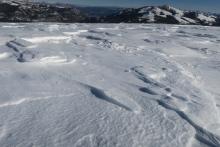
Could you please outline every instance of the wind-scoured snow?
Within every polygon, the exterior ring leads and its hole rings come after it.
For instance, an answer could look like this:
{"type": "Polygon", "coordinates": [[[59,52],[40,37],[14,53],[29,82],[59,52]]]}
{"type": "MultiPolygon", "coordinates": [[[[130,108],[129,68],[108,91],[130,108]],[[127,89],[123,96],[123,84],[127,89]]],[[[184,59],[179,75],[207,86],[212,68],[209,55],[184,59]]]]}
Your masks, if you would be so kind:
{"type": "Polygon", "coordinates": [[[198,147],[202,146],[219,147],[220,141],[220,28],[212,27],[145,24],[62,24],[44,23],[20,24],[0,23],[0,30],[0,147],[7,147],[53,146],[62,147],[162,147],[172,147],[176,146],[183,147],[198,147]]]}

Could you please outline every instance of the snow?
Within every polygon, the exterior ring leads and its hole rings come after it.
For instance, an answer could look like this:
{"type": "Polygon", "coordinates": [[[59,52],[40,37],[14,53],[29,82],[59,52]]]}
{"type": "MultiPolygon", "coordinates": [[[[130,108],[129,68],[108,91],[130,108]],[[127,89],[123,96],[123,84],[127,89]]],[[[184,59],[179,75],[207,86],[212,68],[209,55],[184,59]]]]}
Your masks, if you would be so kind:
{"type": "Polygon", "coordinates": [[[70,39],[70,37],[66,36],[39,36],[41,37],[26,38],[22,38],[23,40],[33,43],[43,43],[48,42],[59,43],[59,41],[66,40],[70,39]]]}
{"type": "Polygon", "coordinates": [[[141,15],[142,13],[141,20],[143,19],[147,19],[149,23],[150,22],[155,22],[155,16],[158,16],[166,18],[168,16],[172,16],[172,13],[169,12],[165,10],[161,9],[157,7],[145,7],[147,8],[142,8],[139,12],[141,15]]]}
{"type": "Polygon", "coordinates": [[[0,60],[7,58],[10,56],[10,53],[6,52],[2,52],[4,53],[0,53],[0,60]]]}
{"type": "Polygon", "coordinates": [[[50,56],[52,57],[47,57],[41,58],[39,63],[46,64],[51,64],[52,65],[63,64],[61,65],[66,64],[71,64],[77,61],[75,60],[77,59],[71,59],[73,60],[69,61],[65,58],[63,58],[59,56],[50,56]]]}
{"type": "Polygon", "coordinates": [[[203,21],[210,22],[215,22],[215,18],[208,16],[203,15],[205,14],[199,14],[198,16],[198,20],[199,19],[203,21]]]}
{"type": "Polygon", "coordinates": [[[141,8],[139,11],[139,13],[145,13],[149,12],[152,8],[153,7],[143,7],[145,8],[141,8]]]}
{"type": "Polygon", "coordinates": [[[155,20],[155,15],[151,12],[148,13],[150,14],[146,14],[142,15],[141,19],[147,19],[149,23],[150,22],[154,22],[155,20]]]}
{"type": "Polygon", "coordinates": [[[0,30],[0,146],[5,147],[53,146],[78,147],[149,147],[162,146],[166,147],[177,146],[181,147],[190,146],[196,147],[203,146],[220,146],[220,58],[220,28],[214,27],[149,24],[68,24],[42,23],[20,24],[0,23],[0,30]]]}
{"type": "Polygon", "coordinates": [[[173,7],[169,6],[169,9],[177,14],[181,15],[181,16],[185,13],[183,11],[173,7]]]}
{"type": "Polygon", "coordinates": [[[79,31],[71,32],[62,32],[66,35],[71,35],[69,36],[74,35],[80,35],[82,33],[88,32],[88,30],[77,30],[79,31]]]}

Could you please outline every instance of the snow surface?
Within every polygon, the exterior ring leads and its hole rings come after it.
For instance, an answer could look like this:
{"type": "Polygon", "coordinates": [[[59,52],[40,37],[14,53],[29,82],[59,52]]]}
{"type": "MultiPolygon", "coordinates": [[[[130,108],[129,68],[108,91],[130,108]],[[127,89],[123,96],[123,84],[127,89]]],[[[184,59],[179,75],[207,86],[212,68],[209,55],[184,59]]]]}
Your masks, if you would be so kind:
{"type": "Polygon", "coordinates": [[[207,146],[220,147],[220,43],[220,28],[210,27],[143,24],[56,24],[50,23],[14,24],[0,23],[0,30],[0,147],[53,147],[173,147],[192,147],[207,146]]]}

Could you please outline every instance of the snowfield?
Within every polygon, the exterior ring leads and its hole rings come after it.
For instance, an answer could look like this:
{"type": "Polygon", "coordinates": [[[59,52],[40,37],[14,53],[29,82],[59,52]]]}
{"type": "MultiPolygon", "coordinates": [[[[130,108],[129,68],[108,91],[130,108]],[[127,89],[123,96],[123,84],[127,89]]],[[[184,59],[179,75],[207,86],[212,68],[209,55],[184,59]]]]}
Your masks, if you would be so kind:
{"type": "Polygon", "coordinates": [[[26,24],[0,23],[0,147],[7,147],[178,147],[220,147],[220,28],[211,27],[144,24],[70,24],[36,23],[26,24]]]}

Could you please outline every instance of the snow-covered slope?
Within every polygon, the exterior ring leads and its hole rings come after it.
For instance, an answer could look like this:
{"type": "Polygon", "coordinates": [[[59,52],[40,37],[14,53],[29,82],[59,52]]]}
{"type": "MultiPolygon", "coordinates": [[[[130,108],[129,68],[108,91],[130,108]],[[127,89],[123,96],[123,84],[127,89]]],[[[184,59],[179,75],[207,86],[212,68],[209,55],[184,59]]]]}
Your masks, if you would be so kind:
{"type": "Polygon", "coordinates": [[[45,23],[33,24],[14,24],[0,23],[0,30],[0,147],[7,147],[53,146],[60,147],[161,147],[172,147],[176,146],[181,147],[220,146],[220,47],[220,29],[213,27],[162,25],[126,24],[51,24],[45,23]]]}
{"type": "Polygon", "coordinates": [[[206,25],[210,26],[214,25],[219,26],[219,22],[220,22],[219,16],[212,14],[207,14],[202,12],[190,11],[179,10],[179,9],[169,6],[164,5],[166,6],[147,6],[140,8],[132,8],[122,10],[120,13],[109,16],[103,19],[107,22],[116,22],[145,23],[155,23],[176,24],[180,24],[185,25],[189,24],[206,25]]]}

